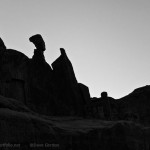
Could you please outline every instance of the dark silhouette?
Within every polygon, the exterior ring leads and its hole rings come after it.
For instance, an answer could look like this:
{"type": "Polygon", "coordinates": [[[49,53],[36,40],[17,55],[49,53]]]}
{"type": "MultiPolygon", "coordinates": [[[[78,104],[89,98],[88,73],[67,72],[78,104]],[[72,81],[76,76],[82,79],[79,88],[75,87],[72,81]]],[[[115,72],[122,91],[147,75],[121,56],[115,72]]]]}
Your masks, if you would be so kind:
{"type": "Polygon", "coordinates": [[[82,85],[82,91],[80,83],[80,87],[74,73],[73,67],[64,49],[60,48],[61,55],[52,64],[53,70],[51,67],[46,61],[44,55],[44,51],[46,50],[45,46],[45,42],[40,34],[37,34],[30,37],[28,41],[32,42],[35,46],[34,54],[31,60],[23,54],[15,50],[7,49],[7,51],[3,51],[6,47],[1,39],[0,42],[0,48],[1,52],[0,67],[1,70],[0,75],[0,94],[7,97],[16,99],[22,102],[31,109],[39,113],[49,115],[58,115],[85,116],[86,110],[84,108],[86,101],[86,99],[90,100],[90,95],[87,89],[83,90],[86,88],[82,85]]]}
{"type": "Polygon", "coordinates": [[[64,57],[67,57],[66,53],[64,48],[60,48],[61,55],[64,57]]]}
{"type": "Polygon", "coordinates": [[[37,35],[33,35],[33,36],[29,38],[30,42],[33,42],[34,46],[35,44],[36,49],[37,49],[41,51],[45,51],[46,47],[45,49],[45,43],[41,35],[39,34],[35,34],[37,35]]]}
{"type": "Polygon", "coordinates": [[[120,149],[134,150],[141,149],[149,149],[150,130],[149,126],[150,122],[150,108],[149,110],[150,102],[150,86],[145,86],[134,91],[130,94],[118,100],[108,97],[107,92],[102,92],[100,98],[91,98],[90,95],[89,88],[85,85],[77,81],[72,64],[67,55],[65,49],[60,48],[61,55],[52,63],[52,68],[46,61],[44,55],[45,47],[45,43],[41,35],[37,34],[28,39],[35,45],[34,55],[31,59],[22,53],[15,50],[6,48],[4,42],[0,38],[0,119],[1,117],[0,128],[1,131],[0,138],[1,149],[10,149],[7,147],[3,147],[2,143],[21,143],[19,149],[34,149],[38,148],[43,149],[59,149],[66,150],[70,149],[95,150],[99,149],[103,150],[120,149]],[[59,144],[55,147],[43,147],[48,143],[52,145],[53,143],[59,144]],[[34,144],[38,144],[41,143],[42,147],[36,145],[36,148],[34,144]],[[137,122],[142,124],[142,127],[136,124],[137,122]],[[112,121],[103,121],[103,119],[112,121]],[[146,129],[143,125],[147,126],[146,129]]]}
{"type": "Polygon", "coordinates": [[[0,71],[3,71],[1,70],[2,68],[2,64],[3,54],[6,49],[6,47],[2,39],[0,37],[0,71]]]}
{"type": "Polygon", "coordinates": [[[90,116],[89,112],[90,114],[88,107],[90,105],[91,101],[89,89],[87,86],[81,83],[78,83],[78,86],[83,100],[82,101],[83,109],[83,113],[84,117],[89,117],[90,116]]]}
{"type": "Polygon", "coordinates": [[[3,54],[6,49],[6,47],[2,39],[0,37],[0,71],[3,71],[1,70],[2,68],[2,64],[3,54]]]}
{"type": "Polygon", "coordinates": [[[101,97],[103,109],[104,116],[106,120],[111,120],[111,108],[109,98],[107,94],[107,92],[102,92],[101,95],[101,97]]]}
{"type": "Polygon", "coordinates": [[[2,50],[6,50],[6,47],[2,39],[0,37],[0,48],[1,52],[2,50]]]}
{"type": "Polygon", "coordinates": [[[27,66],[29,71],[29,76],[28,74],[29,79],[30,91],[30,100],[28,103],[30,108],[39,113],[50,115],[54,115],[57,111],[56,105],[57,101],[55,86],[53,82],[53,72],[51,66],[47,63],[45,59],[44,52],[46,50],[45,45],[45,43],[41,35],[39,34],[37,34],[30,37],[29,40],[31,42],[35,45],[36,49],[34,49],[34,54],[32,58],[32,59],[29,60],[29,65],[27,66]]]}
{"type": "Polygon", "coordinates": [[[18,51],[11,49],[7,49],[2,39],[0,37],[0,94],[3,96],[15,99],[22,102],[31,109],[39,113],[45,114],[47,115],[78,116],[102,119],[111,120],[116,119],[114,120],[122,119],[127,120],[131,120],[142,123],[146,124],[150,121],[147,116],[150,114],[149,109],[149,101],[147,100],[147,96],[149,99],[149,86],[144,87],[136,90],[130,95],[120,99],[116,100],[112,98],[107,96],[107,92],[102,92],[101,98],[90,98],[89,90],[87,86],[78,82],[76,78],[72,64],[67,55],[65,49],[60,48],[61,55],[52,63],[52,68],[46,61],[44,55],[45,47],[45,43],[41,35],[37,34],[28,38],[35,46],[34,54],[31,60],[22,53],[18,51]],[[146,102],[141,104],[140,97],[143,97],[142,103],[144,101],[146,102]]]}
{"type": "Polygon", "coordinates": [[[35,45],[36,49],[34,50],[34,54],[32,58],[32,60],[34,60],[35,65],[37,63],[38,66],[39,64],[40,63],[45,62],[44,51],[46,50],[45,45],[45,43],[41,35],[40,34],[36,34],[36,35],[30,37],[29,40],[31,42],[35,45]]]}
{"type": "Polygon", "coordinates": [[[149,125],[150,123],[150,108],[149,110],[150,104],[150,100],[149,102],[150,96],[150,86],[148,85],[136,89],[132,92],[126,96],[121,98],[117,100],[118,102],[119,110],[118,115],[119,113],[119,119],[126,120],[128,120],[140,123],[144,125],[149,125]]]}
{"type": "Polygon", "coordinates": [[[0,54],[0,93],[1,95],[9,98],[13,98],[18,100],[24,103],[26,103],[27,94],[26,90],[27,86],[27,84],[25,84],[27,80],[26,75],[27,71],[24,66],[27,64],[28,58],[23,54],[15,50],[10,49],[6,49],[6,46],[5,46],[3,41],[1,39],[0,42],[1,47],[0,51],[1,52],[0,54]]]}
{"type": "Polygon", "coordinates": [[[58,102],[59,106],[59,112],[60,110],[62,116],[62,114],[67,115],[73,115],[82,116],[83,114],[84,108],[83,110],[84,105],[83,101],[84,101],[75,75],[73,67],[64,49],[62,48],[60,48],[61,55],[52,63],[54,79],[56,88],[57,88],[57,94],[59,98],[58,102]]]}

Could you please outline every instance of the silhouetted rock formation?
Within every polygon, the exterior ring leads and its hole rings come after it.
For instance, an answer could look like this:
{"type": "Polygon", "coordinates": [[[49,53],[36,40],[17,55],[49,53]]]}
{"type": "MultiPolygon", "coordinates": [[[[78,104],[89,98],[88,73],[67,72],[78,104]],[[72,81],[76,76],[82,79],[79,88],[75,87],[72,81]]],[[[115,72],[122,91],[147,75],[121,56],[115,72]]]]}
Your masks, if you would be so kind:
{"type": "Polygon", "coordinates": [[[28,94],[27,87],[28,89],[28,76],[27,78],[28,72],[28,68],[26,67],[29,59],[23,54],[15,50],[10,49],[6,49],[0,55],[1,58],[0,63],[0,94],[6,97],[8,97],[16,99],[25,103],[27,102],[28,94]]]}
{"type": "Polygon", "coordinates": [[[89,117],[90,115],[89,116],[89,111],[87,106],[90,105],[91,101],[89,89],[87,86],[81,83],[78,83],[78,86],[81,93],[82,99],[83,112],[83,116],[85,117],[89,117]]]}
{"type": "Polygon", "coordinates": [[[35,46],[37,50],[41,51],[45,51],[46,50],[45,45],[45,43],[41,35],[39,34],[35,34],[37,35],[33,35],[33,36],[29,38],[30,42],[32,42],[35,46]]]}
{"type": "MultiPolygon", "coordinates": [[[[145,86],[134,90],[133,92],[126,96],[122,98],[116,100],[110,97],[109,96],[110,105],[112,116],[112,120],[126,120],[131,121],[142,124],[143,125],[149,126],[150,124],[150,108],[149,110],[150,104],[150,100],[149,102],[150,96],[150,86],[145,86]]],[[[102,98],[91,98],[91,104],[88,106],[91,108],[89,108],[92,117],[101,119],[105,119],[103,109],[103,105],[101,99],[102,98]]]]}
{"type": "MultiPolygon", "coordinates": [[[[89,105],[87,106],[90,113],[90,116],[94,118],[97,118],[105,120],[118,120],[119,117],[117,116],[119,115],[118,108],[119,106],[117,100],[113,99],[115,98],[109,97],[104,97],[103,99],[103,93],[102,91],[102,96],[99,98],[93,97],[95,98],[91,98],[91,101],[89,105]],[[110,115],[109,117],[106,115],[110,115]]],[[[104,93],[105,95],[105,92],[104,93]]]]}
{"type": "MultiPolygon", "coordinates": [[[[150,104],[150,100],[149,102],[150,96],[150,86],[147,85],[147,86],[142,87],[134,90],[133,92],[126,96],[122,98],[118,99],[114,99],[110,97],[109,98],[110,106],[111,110],[112,120],[126,120],[131,121],[142,124],[143,125],[149,126],[150,124],[150,108],[149,110],[150,104]]],[[[104,113],[102,99],[100,98],[91,98],[91,104],[88,105],[90,114],[93,118],[106,119],[104,113]]]]}
{"type": "Polygon", "coordinates": [[[68,115],[79,115],[79,116],[83,114],[82,112],[83,110],[83,100],[79,89],[77,80],[76,79],[72,65],[66,54],[65,50],[62,48],[60,49],[61,53],[61,56],[55,60],[52,64],[54,75],[54,79],[58,92],[59,90],[58,94],[59,98],[61,101],[59,101],[59,105],[61,112],[61,114],[68,115]]]}
{"type": "Polygon", "coordinates": [[[146,125],[150,125],[150,108],[149,110],[150,104],[150,86],[145,86],[140,88],[139,88],[133,91],[133,92],[126,96],[117,100],[119,104],[119,109],[120,119],[129,120],[130,120],[146,125]]]}
{"type": "MultiPolygon", "coordinates": [[[[50,115],[64,115],[69,116],[71,115],[82,116],[85,114],[84,109],[84,97],[82,97],[82,91],[78,85],[74,72],[72,65],[66,54],[65,50],[61,48],[61,56],[52,63],[53,71],[50,66],[45,60],[44,54],[45,48],[45,44],[40,34],[32,36],[29,40],[34,44],[36,48],[33,56],[31,60],[23,54],[15,50],[7,49],[2,40],[0,42],[0,51],[4,53],[0,53],[1,60],[0,65],[0,83],[1,81],[0,88],[0,94],[6,97],[13,98],[18,100],[22,102],[30,108],[36,112],[43,114],[50,115]]],[[[90,99],[90,94],[89,97],[90,99]]]]}
{"type": "Polygon", "coordinates": [[[52,115],[55,113],[56,105],[55,106],[56,100],[54,94],[55,94],[54,91],[52,78],[53,74],[52,69],[49,64],[45,61],[44,53],[45,49],[45,44],[41,36],[39,35],[35,35],[31,37],[30,38],[29,40],[35,44],[36,48],[34,51],[34,54],[32,58],[29,62],[29,67],[28,65],[29,71],[29,79],[30,97],[30,101],[28,101],[28,106],[33,110],[40,113],[52,115]]]}
{"type": "Polygon", "coordinates": [[[0,49],[1,51],[6,50],[6,47],[2,39],[0,37],[0,49]]]}
{"type": "Polygon", "coordinates": [[[104,116],[106,119],[107,120],[111,120],[112,119],[111,108],[110,104],[110,100],[107,94],[107,92],[102,92],[101,94],[102,104],[103,108],[104,116]]]}
{"type": "Polygon", "coordinates": [[[0,138],[0,144],[8,144],[0,148],[3,149],[14,149],[27,150],[38,149],[43,150],[47,149],[51,149],[71,150],[69,149],[78,150],[113,150],[113,149],[120,150],[148,150],[150,143],[149,144],[150,138],[150,128],[146,128],[136,124],[132,122],[124,121],[105,121],[89,119],[85,119],[74,117],[52,117],[44,116],[37,114],[33,112],[29,109],[21,102],[8,98],[0,96],[0,127],[1,131],[0,138]],[[15,143],[17,147],[8,147],[15,143]]]}
{"type": "Polygon", "coordinates": [[[32,60],[20,52],[11,49],[7,49],[1,38],[0,41],[0,121],[0,128],[1,132],[0,137],[0,149],[18,149],[7,147],[1,144],[11,143],[9,144],[18,143],[21,150],[39,149],[41,150],[46,149],[77,150],[110,150],[114,149],[125,150],[149,150],[150,146],[150,128],[148,127],[150,124],[150,86],[146,86],[135,90],[130,94],[120,99],[116,100],[106,95],[106,91],[100,98],[90,98],[89,90],[87,86],[77,81],[72,65],[64,49],[60,48],[61,55],[52,63],[52,67],[45,61],[44,52],[46,50],[44,40],[40,34],[32,36],[29,40],[36,46],[32,60]],[[120,120],[127,120],[125,121],[118,121],[120,120]]]}

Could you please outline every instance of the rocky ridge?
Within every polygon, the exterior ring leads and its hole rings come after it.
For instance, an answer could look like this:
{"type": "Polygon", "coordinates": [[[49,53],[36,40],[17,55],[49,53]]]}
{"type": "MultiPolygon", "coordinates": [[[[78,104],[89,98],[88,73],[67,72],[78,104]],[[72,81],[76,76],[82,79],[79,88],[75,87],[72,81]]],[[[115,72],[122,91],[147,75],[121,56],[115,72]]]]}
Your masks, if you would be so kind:
{"type": "Polygon", "coordinates": [[[150,113],[149,109],[150,103],[150,86],[146,86],[135,90],[130,94],[122,98],[117,100],[113,98],[109,97],[112,116],[112,120],[107,121],[104,117],[101,98],[91,98],[88,87],[85,85],[77,81],[72,65],[64,49],[60,48],[61,55],[52,63],[52,67],[47,63],[44,56],[45,46],[43,42],[42,37],[38,35],[30,39],[36,46],[33,57],[30,59],[21,52],[11,49],[7,49],[3,42],[0,41],[0,120],[0,149],[6,150],[11,149],[20,149],[24,150],[33,149],[39,149],[41,150],[46,149],[77,150],[99,150],[97,149],[106,150],[118,149],[123,150],[149,150],[150,146],[150,113]]]}

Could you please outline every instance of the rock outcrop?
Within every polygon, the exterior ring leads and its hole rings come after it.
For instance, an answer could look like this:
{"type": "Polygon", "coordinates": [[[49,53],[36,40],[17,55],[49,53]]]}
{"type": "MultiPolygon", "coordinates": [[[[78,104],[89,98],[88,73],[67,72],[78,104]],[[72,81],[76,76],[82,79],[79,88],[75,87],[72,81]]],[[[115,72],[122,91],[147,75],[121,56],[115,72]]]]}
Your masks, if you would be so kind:
{"type": "Polygon", "coordinates": [[[132,121],[140,123],[144,125],[150,125],[150,108],[149,110],[150,104],[150,86],[145,86],[134,90],[133,92],[126,96],[122,98],[117,100],[119,108],[120,119],[127,120],[132,120],[132,121]]]}
{"type": "Polygon", "coordinates": [[[17,100],[25,103],[26,104],[28,97],[28,90],[27,90],[29,85],[28,84],[28,64],[29,60],[27,56],[26,56],[22,53],[15,50],[10,49],[6,49],[0,55],[0,94],[6,97],[17,99],[17,100]]]}
{"type": "Polygon", "coordinates": [[[69,114],[70,115],[77,115],[79,116],[83,114],[82,112],[83,110],[83,97],[82,99],[80,88],[79,90],[77,79],[76,79],[74,71],[71,63],[66,54],[65,50],[61,48],[60,50],[61,52],[61,56],[55,60],[52,64],[54,75],[54,80],[57,88],[59,99],[62,101],[59,103],[60,107],[61,113],[65,115],[69,114]]]}
{"type": "MultiPolygon", "coordinates": [[[[148,84],[147,86],[141,87],[136,89],[131,93],[126,96],[119,99],[114,99],[110,97],[109,98],[111,109],[112,116],[112,120],[126,120],[141,124],[145,126],[149,126],[150,124],[150,108],[149,110],[150,104],[150,87],[148,84]]],[[[91,98],[91,104],[89,104],[89,109],[90,115],[93,118],[105,119],[104,117],[103,110],[103,106],[101,98],[98,98],[94,97],[96,98],[91,98]]]]}
{"type": "Polygon", "coordinates": [[[135,90],[130,94],[120,99],[116,100],[110,97],[106,96],[99,98],[90,98],[90,93],[87,86],[77,81],[72,65],[64,49],[60,48],[61,55],[53,62],[51,66],[47,63],[44,56],[45,46],[44,41],[40,35],[36,35],[29,38],[36,48],[33,56],[30,60],[27,56],[20,52],[12,49],[7,49],[3,41],[0,38],[0,121],[0,149],[5,150],[9,149],[14,150],[19,149],[23,150],[38,149],[42,150],[46,149],[77,150],[99,150],[111,150],[115,149],[120,150],[150,150],[150,108],[150,86],[146,86],[135,90]],[[111,117],[106,121],[106,111],[104,115],[104,101],[107,98],[109,105],[109,109],[111,117]]]}
{"type": "MultiPolygon", "coordinates": [[[[92,97],[94,98],[91,98],[90,102],[87,106],[88,111],[90,115],[90,117],[104,120],[107,120],[104,114],[104,105],[103,107],[104,103],[103,102],[105,99],[103,101],[102,97],[98,98],[96,97],[92,97]]],[[[119,117],[118,106],[119,108],[118,101],[111,97],[108,97],[110,107],[111,111],[110,109],[111,113],[111,120],[118,120],[119,117]]]]}
{"type": "Polygon", "coordinates": [[[2,40],[0,48],[0,58],[1,56],[0,65],[0,93],[1,95],[9,98],[13,98],[17,100],[22,102],[32,110],[39,113],[47,115],[52,115],[71,116],[69,115],[78,116],[84,116],[85,112],[84,107],[84,97],[82,97],[82,91],[79,86],[71,63],[66,54],[64,49],[60,49],[61,53],[60,57],[55,60],[52,64],[53,69],[46,61],[44,56],[45,46],[44,40],[42,39],[41,35],[35,35],[30,38],[30,40],[36,47],[32,59],[30,59],[26,56],[20,52],[15,50],[9,49],[6,48],[2,40]]]}
{"type": "Polygon", "coordinates": [[[9,149],[14,150],[18,149],[23,150],[38,149],[42,150],[47,149],[51,149],[71,150],[69,149],[78,150],[99,150],[97,149],[106,150],[111,150],[115,149],[120,150],[137,150],[141,149],[148,150],[149,146],[150,136],[150,128],[141,126],[129,121],[106,121],[89,119],[85,119],[77,117],[64,117],[44,116],[34,112],[29,109],[21,102],[8,98],[0,96],[0,128],[1,132],[0,137],[0,149],[9,149]]]}

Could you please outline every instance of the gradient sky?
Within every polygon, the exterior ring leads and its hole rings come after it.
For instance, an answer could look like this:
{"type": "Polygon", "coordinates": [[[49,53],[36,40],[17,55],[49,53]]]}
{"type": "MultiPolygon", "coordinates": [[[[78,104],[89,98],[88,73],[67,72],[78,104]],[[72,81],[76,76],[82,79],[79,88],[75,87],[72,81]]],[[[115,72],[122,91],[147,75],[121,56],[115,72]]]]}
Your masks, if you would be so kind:
{"type": "Polygon", "coordinates": [[[45,56],[48,63],[51,64],[60,54],[59,48],[62,47],[66,49],[67,54],[73,65],[78,82],[83,83],[89,87],[91,96],[94,97],[99,97],[102,91],[107,91],[109,96],[116,98],[122,97],[130,93],[136,88],[150,84],[150,0],[0,0],[0,35],[8,48],[16,49],[24,53],[29,57],[32,57],[34,48],[33,44],[28,41],[29,37],[38,33],[42,35],[46,43],[46,49],[45,56]]]}

